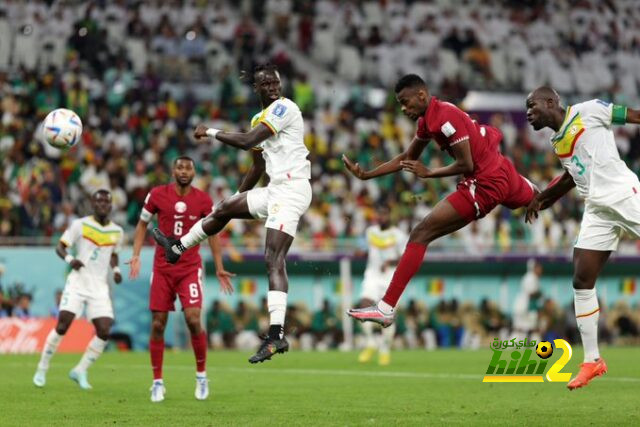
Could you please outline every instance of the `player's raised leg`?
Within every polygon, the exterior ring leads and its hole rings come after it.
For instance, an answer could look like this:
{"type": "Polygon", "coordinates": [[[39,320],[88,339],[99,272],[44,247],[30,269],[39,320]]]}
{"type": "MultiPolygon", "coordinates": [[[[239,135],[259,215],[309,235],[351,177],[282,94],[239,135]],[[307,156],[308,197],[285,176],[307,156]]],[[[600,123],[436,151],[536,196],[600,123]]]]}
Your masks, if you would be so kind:
{"type": "Polygon", "coordinates": [[[250,363],[262,362],[271,358],[274,354],[288,352],[289,344],[284,335],[284,325],[287,305],[288,279],[286,268],[286,256],[293,241],[293,236],[284,232],[267,227],[265,254],[269,283],[269,288],[267,300],[270,317],[270,325],[268,334],[258,350],[249,360],[250,363]]]}
{"type": "Polygon", "coordinates": [[[580,370],[576,377],[567,384],[568,389],[573,390],[585,386],[594,378],[607,372],[607,366],[604,359],[600,357],[598,345],[598,323],[600,310],[595,287],[596,280],[612,251],[601,251],[578,248],[574,248],[574,275],[573,280],[574,298],[576,321],[579,329],[584,350],[584,361],[580,366],[580,370]]]}
{"type": "Polygon", "coordinates": [[[46,374],[49,368],[51,359],[55,353],[64,335],[65,335],[74,319],[75,314],[65,310],[60,311],[57,324],[55,328],[51,330],[46,339],[44,347],[42,351],[40,360],[38,364],[36,372],[33,378],[33,383],[38,387],[44,387],[46,383],[46,374]]]}
{"type": "Polygon", "coordinates": [[[217,234],[227,225],[230,220],[235,218],[242,219],[252,219],[254,218],[249,211],[247,200],[247,192],[243,192],[226,199],[216,206],[215,210],[211,214],[195,223],[187,233],[179,239],[175,239],[164,235],[158,228],[153,228],[153,236],[155,240],[165,251],[165,257],[168,262],[174,264],[178,261],[182,253],[188,249],[197,245],[210,236],[217,234]]]}
{"type": "Polygon", "coordinates": [[[451,233],[467,225],[472,219],[465,215],[461,215],[448,199],[443,199],[435,206],[432,212],[413,228],[410,234],[409,241],[394,273],[391,281],[383,298],[377,305],[356,309],[351,309],[347,312],[351,317],[363,321],[372,321],[387,327],[393,323],[395,314],[394,310],[399,299],[411,278],[417,273],[424,259],[428,244],[438,238],[451,233]]]}
{"type": "Polygon", "coordinates": [[[113,323],[113,319],[109,317],[100,317],[92,320],[96,330],[96,334],[90,342],[86,350],[78,364],[70,371],[69,376],[73,381],[77,382],[81,389],[90,389],[92,388],[88,381],[87,372],[89,368],[98,358],[107,346],[111,327],[113,323]]]}
{"type": "Polygon", "coordinates": [[[164,311],[156,311],[152,310],[152,315],[151,332],[149,342],[149,349],[153,375],[153,381],[151,389],[151,402],[163,402],[166,391],[163,380],[163,359],[165,343],[164,342],[164,333],[168,317],[168,312],[164,311]]]}

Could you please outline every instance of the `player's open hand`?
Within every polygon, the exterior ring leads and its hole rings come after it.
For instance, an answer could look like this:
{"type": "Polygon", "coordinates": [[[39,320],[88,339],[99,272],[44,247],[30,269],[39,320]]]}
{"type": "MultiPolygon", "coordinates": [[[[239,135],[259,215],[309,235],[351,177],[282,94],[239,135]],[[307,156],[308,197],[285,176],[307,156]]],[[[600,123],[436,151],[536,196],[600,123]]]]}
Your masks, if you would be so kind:
{"type": "Polygon", "coordinates": [[[81,268],[85,266],[84,265],[79,259],[75,258],[70,263],[71,268],[77,271],[81,268]]]}
{"type": "Polygon", "coordinates": [[[223,269],[216,271],[216,275],[220,284],[220,288],[223,293],[228,294],[233,294],[234,290],[233,286],[230,279],[231,278],[236,276],[236,274],[227,271],[223,269]]]}
{"type": "Polygon", "coordinates": [[[114,275],[114,281],[116,284],[120,284],[122,281],[122,274],[119,272],[115,272],[114,275]]]}
{"type": "Polygon", "coordinates": [[[129,275],[129,279],[135,279],[139,276],[140,268],[140,261],[139,256],[134,256],[129,260],[124,263],[128,264],[130,268],[129,275]]]}
{"type": "Polygon", "coordinates": [[[405,160],[400,162],[401,167],[405,171],[411,172],[421,178],[428,178],[431,172],[421,161],[417,160],[405,160]]]}
{"type": "Polygon", "coordinates": [[[347,156],[343,154],[342,159],[346,167],[349,171],[352,174],[356,177],[362,180],[363,180],[367,179],[365,171],[360,167],[359,163],[353,163],[347,156]]]}
{"type": "Polygon", "coordinates": [[[532,224],[534,220],[538,218],[538,211],[542,209],[543,205],[541,199],[536,195],[532,200],[527,207],[525,217],[525,223],[530,223],[532,224]]]}
{"type": "Polygon", "coordinates": [[[194,136],[196,140],[199,140],[207,137],[207,133],[206,133],[208,129],[209,128],[204,125],[198,125],[195,130],[194,132],[194,136]]]}

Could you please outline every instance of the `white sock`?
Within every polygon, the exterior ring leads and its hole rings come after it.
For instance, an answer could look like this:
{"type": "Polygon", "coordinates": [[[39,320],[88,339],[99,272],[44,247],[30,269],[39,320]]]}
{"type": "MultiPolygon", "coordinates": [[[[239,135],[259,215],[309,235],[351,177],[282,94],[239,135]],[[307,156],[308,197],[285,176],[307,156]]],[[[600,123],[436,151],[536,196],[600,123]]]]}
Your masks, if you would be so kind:
{"type": "Polygon", "coordinates": [[[201,371],[203,372],[196,372],[196,378],[206,378],[207,376],[206,371],[201,371]]]}
{"type": "Polygon", "coordinates": [[[374,334],[374,326],[373,322],[363,322],[361,326],[365,337],[365,347],[368,348],[375,348],[376,344],[376,342],[374,334]]]}
{"type": "Polygon", "coordinates": [[[388,315],[393,314],[394,308],[384,301],[380,300],[377,305],[377,307],[383,314],[388,315]]]}
{"type": "Polygon", "coordinates": [[[382,334],[380,348],[380,353],[390,353],[391,348],[393,341],[395,335],[396,329],[395,323],[390,326],[382,329],[382,334]]]}
{"type": "Polygon", "coordinates": [[[284,326],[286,312],[287,302],[287,293],[279,291],[268,291],[267,298],[268,307],[270,316],[270,325],[279,325],[284,326]]]}
{"type": "Polygon", "coordinates": [[[591,289],[574,289],[574,301],[577,325],[580,332],[584,349],[584,362],[593,362],[600,357],[598,346],[598,332],[599,306],[595,288],[591,289]]]}
{"type": "Polygon", "coordinates": [[[44,370],[48,370],[50,361],[53,355],[56,351],[63,337],[63,336],[58,334],[54,327],[50,332],[47,337],[45,343],[38,366],[38,369],[44,370]]]}
{"type": "Polygon", "coordinates": [[[196,222],[186,234],[180,238],[180,242],[184,247],[184,248],[188,249],[197,245],[204,240],[209,236],[204,232],[202,225],[203,219],[201,219],[197,222],[196,222]]]}
{"type": "Polygon", "coordinates": [[[102,353],[108,342],[108,341],[103,340],[96,336],[90,341],[90,342],[87,348],[80,361],[73,370],[80,372],[86,372],[88,369],[97,359],[102,353]]]}

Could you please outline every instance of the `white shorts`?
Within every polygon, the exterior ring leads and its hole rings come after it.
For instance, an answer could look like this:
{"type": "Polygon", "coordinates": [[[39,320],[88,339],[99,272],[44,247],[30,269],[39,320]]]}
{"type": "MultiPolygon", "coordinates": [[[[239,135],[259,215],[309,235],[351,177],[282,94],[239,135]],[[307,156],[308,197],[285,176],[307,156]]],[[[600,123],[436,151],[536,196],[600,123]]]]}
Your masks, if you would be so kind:
{"type": "Polygon", "coordinates": [[[588,204],[586,205],[582,220],[581,227],[577,240],[574,246],[577,248],[604,251],[613,251],[617,249],[620,238],[623,233],[626,232],[640,239],[640,193],[610,206],[595,206],[588,204]]]}
{"type": "Polygon", "coordinates": [[[393,276],[395,268],[391,267],[382,272],[365,271],[364,279],[362,285],[361,299],[368,299],[377,302],[384,296],[393,276]]]}
{"type": "Polygon", "coordinates": [[[81,276],[75,275],[70,275],[67,280],[61,299],[59,310],[74,313],[78,318],[83,312],[83,310],[86,306],[86,318],[90,320],[102,317],[114,318],[113,308],[109,292],[109,287],[106,281],[94,278],[90,279],[96,281],[90,285],[80,282],[87,279],[81,276]]]}
{"type": "Polygon", "coordinates": [[[276,183],[271,183],[266,187],[252,189],[247,192],[247,201],[250,214],[255,218],[262,219],[266,219],[265,227],[269,228],[279,230],[295,237],[298,224],[300,218],[307,210],[310,205],[312,196],[311,186],[308,179],[295,179],[276,183]]]}

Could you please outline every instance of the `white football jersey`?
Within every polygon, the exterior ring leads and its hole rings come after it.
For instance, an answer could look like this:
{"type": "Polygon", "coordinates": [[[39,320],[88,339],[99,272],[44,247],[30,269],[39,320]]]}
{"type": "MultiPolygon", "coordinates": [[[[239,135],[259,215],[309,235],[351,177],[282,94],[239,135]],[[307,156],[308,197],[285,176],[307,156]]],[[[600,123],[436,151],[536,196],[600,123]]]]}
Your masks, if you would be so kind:
{"type": "Polygon", "coordinates": [[[401,257],[408,240],[408,236],[403,231],[396,227],[391,227],[382,231],[379,225],[374,225],[367,228],[365,232],[367,241],[368,251],[368,256],[366,270],[365,274],[378,274],[382,272],[382,268],[386,262],[397,260],[401,257]]]}
{"type": "Polygon", "coordinates": [[[307,159],[309,152],[304,144],[304,127],[302,115],[298,106],[292,101],[283,97],[272,103],[261,112],[256,114],[252,119],[251,124],[252,128],[263,122],[274,134],[255,148],[263,149],[263,155],[266,165],[266,172],[272,182],[276,183],[289,179],[310,179],[310,163],[307,159]]]}
{"type": "Polygon", "coordinates": [[[75,248],[76,252],[76,258],[80,260],[84,265],[79,271],[72,270],[70,275],[80,276],[84,277],[89,276],[97,278],[102,282],[106,282],[108,273],[110,266],[111,255],[120,251],[123,235],[123,228],[116,224],[111,222],[104,226],[95,220],[93,216],[85,216],[85,217],[74,220],[61,236],[60,241],[64,243],[68,248],[75,248]]]}
{"type": "Polygon", "coordinates": [[[617,202],[640,192],[640,183],[637,176],[631,171],[620,157],[615,141],[614,134],[611,128],[612,124],[624,124],[626,120],[626,107],[612,104],[599,100],[592,100],[567,107],[565,118],[558,132],[551,137],[551,144],[562,165],[572,176],[580,196],[590,203],[598,205],[607,205],[617,202]]]}

